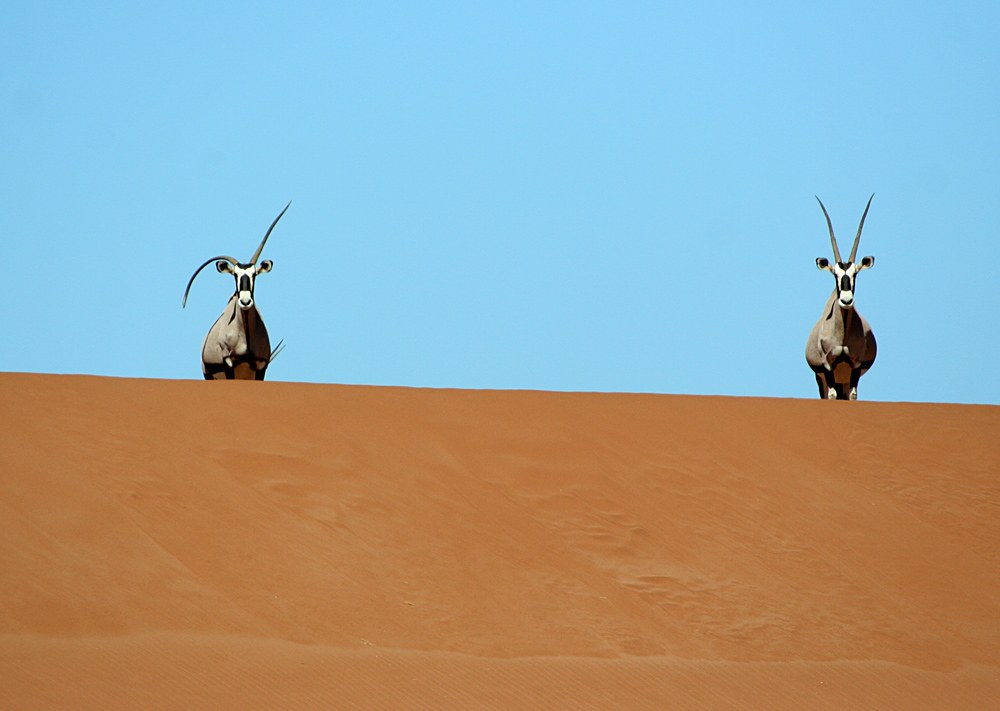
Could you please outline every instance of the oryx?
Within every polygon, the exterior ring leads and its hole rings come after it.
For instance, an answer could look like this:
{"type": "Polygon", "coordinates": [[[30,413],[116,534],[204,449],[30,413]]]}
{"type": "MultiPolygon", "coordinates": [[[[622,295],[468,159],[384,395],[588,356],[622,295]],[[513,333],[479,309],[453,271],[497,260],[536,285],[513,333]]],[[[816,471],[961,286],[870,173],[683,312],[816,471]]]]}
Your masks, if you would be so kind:
{"type": "Polygon", "coordinates": [[[281,342],[272,352],[267,332],[254,299],[255,276],[272,270],[273,262],[265,259],[258,266],[257,261],[272,230],[290,205],[290,201],[273,221],[248,263],[241,263],[232,257],[221,255],[205,261],[193,274],[187,285],[182,304],[183,308],[194,279],[203,268],[215,260],[218,272],[235,276],[236,289],[222,313],[208,332],[202,348],[203,373],[206,380],[225,379],[264,380],[266,369],[281,348],[281,342]]]}
{"type": "Polygon", "coordinates": [[[870,369],[876,358],[876,340],[868,323],[855,309],[855,290],[857,273],[873,266],[876,260],[871,256],[864,256],[859,263],[855,263],[858,245],[873,194],[869,199],[861,219],[849,258],[842,262],[830,218],[821,200],[816,197],[826,218],[835,260],[833,264],[823,257],[816,258],[816,264],[819,269],[831,272],[835,279],[835,287],[824,308],[822,316],[812,329],[805,350],[806,360],[815,374],[821,398],[856,400],[859,378],[870,369]]]}

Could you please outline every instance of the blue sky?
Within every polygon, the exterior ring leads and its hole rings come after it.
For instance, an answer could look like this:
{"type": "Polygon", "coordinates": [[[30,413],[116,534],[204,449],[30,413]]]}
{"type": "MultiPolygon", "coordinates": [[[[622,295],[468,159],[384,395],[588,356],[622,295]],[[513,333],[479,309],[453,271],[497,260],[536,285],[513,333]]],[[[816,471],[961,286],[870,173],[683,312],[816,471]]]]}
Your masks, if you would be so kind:
{"type": "Polygon", "coordinates": [[[834,282],[813,261],[832,252],[815,193],[825,202],[846,252],[869,194],[875,193],[859,251],[878,260],[858,281],[858,306],[879,337],[879,359],[860,385],[862,400],[999,403],[996,248],[1000,184],[1000,58],[997,3],[524,3],[507,1],[469,3],[15,3],[0,12],[0,140],[4,277],[0,282],[5,331],[0,370],[200,379],[200,343],[233,289],[231,278],[205,269],[182,310],[183,287],[198,264],[217,253],[248,259],[274,216],[293,200],[264,250],[275,270],[259,278],[256,297],[273,339],[288,345],[267,373],[270,380],[423,386],[815,397],[816,388],[802,351],[834,282]]]}

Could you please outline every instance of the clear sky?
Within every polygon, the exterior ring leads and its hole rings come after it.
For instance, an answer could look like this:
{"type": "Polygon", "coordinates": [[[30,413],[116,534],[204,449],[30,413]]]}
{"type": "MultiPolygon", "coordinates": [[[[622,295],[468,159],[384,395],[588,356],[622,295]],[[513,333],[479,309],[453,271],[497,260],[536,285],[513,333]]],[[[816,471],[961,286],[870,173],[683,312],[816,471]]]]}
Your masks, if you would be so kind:
{"type": "Polygon", "coordinates": [[[817,397],[814,379],[803,358],[806,338],[834,284],[813,260],[833,254],[815,194],[824,199],[846,253],[868,196],[875,193],[859,250],[878,262],[858,278],[858,307],[878,335],[879,359],[860,384],[862,400],[1000,403],[997,248],[1000,183],[1000,5],[995,2],[771,3],[503,2],[9,3],[0,13],[0,156],[3,344],[0,370],[199,379],[201,341],[233,290],[232,278],[206,268],[194,283],[186,310],[180,307],[185,284],[198,264],[218,253],[248,260],[273,217],[292,200],[263,253],[275,266],[257,282],[256,297],[273,340],[285,339],[287,347],[267,372],[270,380],[422,386],[817,397]]]}

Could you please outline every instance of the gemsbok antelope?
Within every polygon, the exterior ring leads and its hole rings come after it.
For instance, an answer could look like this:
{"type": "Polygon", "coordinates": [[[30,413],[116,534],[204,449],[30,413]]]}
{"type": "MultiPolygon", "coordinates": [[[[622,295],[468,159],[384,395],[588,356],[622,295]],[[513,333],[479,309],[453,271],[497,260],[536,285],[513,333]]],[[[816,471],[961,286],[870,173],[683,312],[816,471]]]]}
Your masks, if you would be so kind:
{"type": "Polygon", "coordinates": [[[187,284],[182,304],[184,308],[193,281],[203,268],[214,261],[219,272],[235,276],[236,289],[219,318],[215,322],[205,338],[202,350],[203,375],[206,380],[220,379],[263,380],[267,367],[281,349],[282,342],[272,352],[266,327],[254,301],[255,277],[271,270],[273,264],[271,260],[264,260],[258,266],[257,261],[271,232],[290,205],[290,201],[274,220],[248,263],[241,263],[232,257],[221,255],[205,261],[194,273],[187,284]]]}
{"type": "Polygon", "coordinates": [[[824,257],[816,258],[816,264],[819,269],[831,272],[835,279],[835,287],[825,306],[821,317],[811,330],[805,352],[807,362],[815,374],[821,398],[829,399],[856,400],[859,380],[870,368],[876,359],[877,344],[872,329],[855,307],[856,278],[858,273],[873,266],[876,260],[871,256],[864,256],[859,263],[855,263],[860,237],[874,193],[869,199],[861,219],[849,258],[845,262],[841,259],[831,220],[821,200],[817,197],[828,226],[835,262],[831,263],[824,257]]]}

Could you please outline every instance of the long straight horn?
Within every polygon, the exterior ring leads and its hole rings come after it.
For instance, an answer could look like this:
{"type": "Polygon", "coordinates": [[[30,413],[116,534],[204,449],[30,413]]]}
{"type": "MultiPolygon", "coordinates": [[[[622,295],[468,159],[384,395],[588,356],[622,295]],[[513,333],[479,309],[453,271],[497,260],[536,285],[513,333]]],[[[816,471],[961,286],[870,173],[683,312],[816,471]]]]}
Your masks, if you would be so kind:
{"type": "Polygon", "coordinates": [[[852,264],[855,260],[860,238],[867,213],[874,195],[874,192],[870,197],[860,222],[858,230],[853,245],[849,260],[852,264]]]}
{"type": "Polygon", "coordinates": [[[267,231],[262,241],[248,263],[255,265],[270,234],[273,229],[290,205],[292,201],[290,201],[286,206],[273,221],[267,231]]]}
{"type": "Polygon", "coordinates": [[[239,266],[237,260],[230,256],[220,255],[205,261],[193,274],[188,283],[184,294],[184,298],[182,304],[183,309],[186,305],[186,301],[192,284],[195,278],[206,265],[218,260],[226,260],[235,266],[239,266]]]}
{"type": "Polygon", "coordinates": [[[815,196],[823,211],[827,223],[835,259],[837,263],[841,263],[841,259],[831,220],[821,200],[816,196],[815,196]]]}

